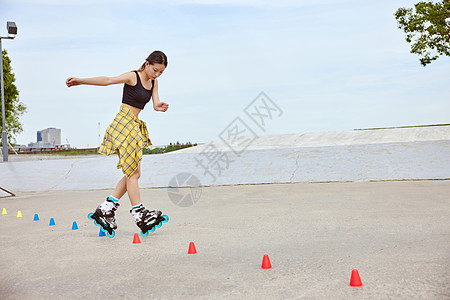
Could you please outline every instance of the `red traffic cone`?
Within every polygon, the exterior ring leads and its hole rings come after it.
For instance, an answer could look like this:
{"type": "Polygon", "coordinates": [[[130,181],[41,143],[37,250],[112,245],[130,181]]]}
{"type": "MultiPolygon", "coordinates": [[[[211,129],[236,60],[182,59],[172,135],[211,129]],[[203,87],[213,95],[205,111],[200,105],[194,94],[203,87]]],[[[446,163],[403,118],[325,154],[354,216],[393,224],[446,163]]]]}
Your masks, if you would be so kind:
{"type": "Polygon", "coordinates": [[[194,242],[190,242],[188,253],[189,254],[196,254],[197,252],[195,247],[194,242]]]}
{"type": "Polygon", "coordinates": [[[272,267],[269,257],[266,253],[263,257],[262,265],[261,268],[264,269],[271,269],[272,267]]]}
{"type": "Polygon", "coordinates": [[[363,285],[360,278],[359,273],[357,269],[353,269],[352,272],[349,286],[356,287],[358,287],[363,286],[363,285]]]}
{"type": "Polygon", "coordinates": [[[135,232],[133,242],[134,244],[138,243],[142,243],[141,242],[139,238],[139,235],[136,233],[135,232]]]}

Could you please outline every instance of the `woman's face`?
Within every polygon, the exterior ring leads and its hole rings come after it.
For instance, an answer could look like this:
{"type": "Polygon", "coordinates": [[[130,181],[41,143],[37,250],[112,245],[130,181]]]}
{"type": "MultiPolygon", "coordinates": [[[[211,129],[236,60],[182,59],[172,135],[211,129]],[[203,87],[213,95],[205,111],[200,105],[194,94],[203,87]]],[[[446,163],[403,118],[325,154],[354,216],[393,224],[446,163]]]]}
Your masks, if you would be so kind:
{"type": "Polygon", "coordinates": [[[155,79],[161,75],[165,69],[165,66],[162,64],[157,63],[152,65],[147,62],[146,63],[146,67],[145,69],[149,78],[154,79],[155,79]]]}

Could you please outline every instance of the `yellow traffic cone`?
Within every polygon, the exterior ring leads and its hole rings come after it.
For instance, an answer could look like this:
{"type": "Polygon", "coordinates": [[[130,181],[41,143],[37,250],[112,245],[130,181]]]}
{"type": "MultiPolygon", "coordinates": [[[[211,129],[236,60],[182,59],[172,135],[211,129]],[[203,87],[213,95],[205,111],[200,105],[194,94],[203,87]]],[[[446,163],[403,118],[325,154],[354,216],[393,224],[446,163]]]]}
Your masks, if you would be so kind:
{"type": "Polygon", "coordinates": [[[6,215],[7,213],[6,209],[4,208],[3,207],[2,215],[6,215]]]}
{"type": "Polygon", "coordinates": [[[19,210],[17,214],[17,218],[23,217],[22,216],[22,214],[20,210],[19,210]]]}

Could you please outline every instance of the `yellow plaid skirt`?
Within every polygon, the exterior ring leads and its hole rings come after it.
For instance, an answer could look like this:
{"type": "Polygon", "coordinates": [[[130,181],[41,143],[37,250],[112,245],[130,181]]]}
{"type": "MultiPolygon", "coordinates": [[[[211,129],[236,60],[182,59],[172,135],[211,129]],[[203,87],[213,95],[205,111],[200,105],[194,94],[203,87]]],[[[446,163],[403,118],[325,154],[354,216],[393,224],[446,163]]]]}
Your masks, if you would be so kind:
{"type": "Polygon", "coordinates": [[[122,168],[123,173],[129,178],[138,168],[139,164],[142,159],[142,149],[152,144],[148,132],[145,122],[138,119],[127,106],[121,105],[121,109],[107,129],[102,143],[98,152],[104,155],[110,155],[119,150],[120,158],[116,168],[122,168]]]}

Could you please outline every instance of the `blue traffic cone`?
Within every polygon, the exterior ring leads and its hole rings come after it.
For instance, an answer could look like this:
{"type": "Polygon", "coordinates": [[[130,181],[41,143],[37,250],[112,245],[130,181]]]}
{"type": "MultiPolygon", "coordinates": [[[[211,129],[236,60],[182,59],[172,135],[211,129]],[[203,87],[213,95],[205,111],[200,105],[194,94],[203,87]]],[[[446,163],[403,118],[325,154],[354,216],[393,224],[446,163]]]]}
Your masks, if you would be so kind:
{"type": "Polygon", "coordinates": [[[51,218],[50,221],[49,226],[54,226],[55,224],[54,218],[51,218]]]}
{"type": "Polygon", "coordinates": [[[33,222],[34,221],[39,221],[39,218],[37,213],[35,213],[34,218],[33,222]]]}
{"type": "Polygon", "coordinates": [[[99,237],[106,236],[105,232],[101,229],[103,228],[100,228],[99,237]]]}
{"type": "Polygon", "coordinates": [[[73,222],[72,230],[77,230],[78,228],[76,221],[73,222]]]}

